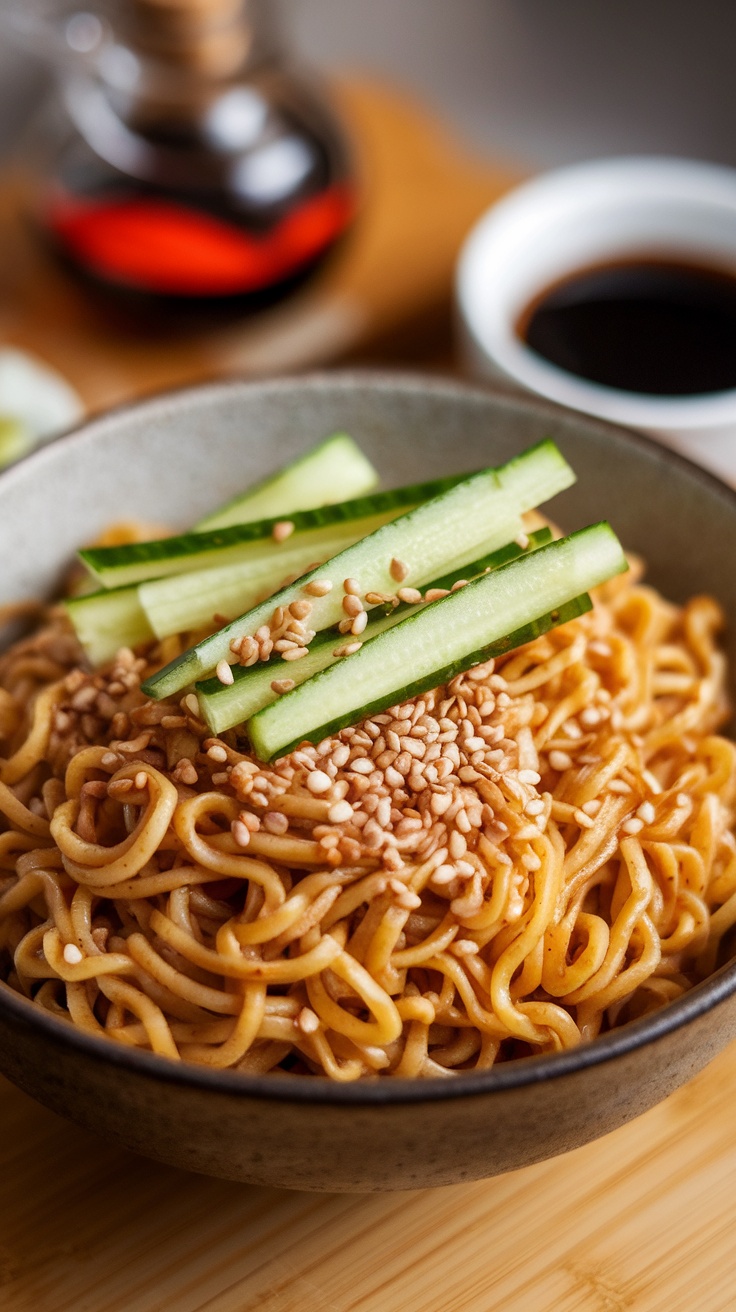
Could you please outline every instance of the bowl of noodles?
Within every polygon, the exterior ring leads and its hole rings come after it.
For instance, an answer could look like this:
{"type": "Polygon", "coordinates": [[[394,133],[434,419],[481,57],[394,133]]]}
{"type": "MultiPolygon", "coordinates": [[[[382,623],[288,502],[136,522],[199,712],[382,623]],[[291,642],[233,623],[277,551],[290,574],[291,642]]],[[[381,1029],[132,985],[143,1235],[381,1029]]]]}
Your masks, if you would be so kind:
{"type": "Polygon", "coordinates": [[[210,1175],[302,1189],[357,1191],[433,1186],[501,1173],[576,1147],[642,1113],[697,1072],[736,1035],[736,967],[731,961],[736,914],[735,749],[728,736],[734,643],[723,618],[736,610],[736,493],[648,439],[537,400],[411,376],[340,373],[288,380],[215,384],[163,396],[91,421],[0,476],[0,1071],[49,1108],[141,1154],[210,1175]],[[126,520],[126,534],[153,537],[182,528],[337,430],[349,431],[390,488],[499,463],[551,436],[578,475],[548,512],[567,532],[606,517],[630,554],[630,570],[596,589],[593,610],[434,687],[264,763],[237,729],[214,735],[189,693],[152,701],[140,684],[187,645],[187,635],[146,639],[91,664],[60,605],[76,550],[126,520]]]}

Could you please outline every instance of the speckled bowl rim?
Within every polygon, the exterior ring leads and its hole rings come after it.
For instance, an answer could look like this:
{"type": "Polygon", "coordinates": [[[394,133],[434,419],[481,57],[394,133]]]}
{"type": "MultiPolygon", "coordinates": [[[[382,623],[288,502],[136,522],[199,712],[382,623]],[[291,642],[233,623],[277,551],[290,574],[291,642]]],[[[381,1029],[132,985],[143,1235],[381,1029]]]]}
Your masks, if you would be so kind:
{"type": "MultiPolygon", "coordinates": [[[[519,1059],[479,1072],[467,1072],[448,1079],[379,1079],[341,1084],[322,1077],[252,1076],[182,1063],[90,1035],[42,1010],[0,980],[0,1006],[10,1017],[94,1059],[170,1084],[184,1085],[196,1090],[290,1103],[341,1106],[378,1106],[388,1104],[415,1104],[486,1096],[570,1076],[654,1044],[702,1017],[736,992],[736,959],[679,998],[655,1012],[578,1047],[563,1052],[519,1059]]],[[[496,398],[552,420],[565,416],[655,455],[666,466],[681,466],[692,480],[732,504],[736,516],[736,490],[682,455],[635,431],[512,389],[478,385],[402,371],[342,370],[266,380],[236,378],[163,391],[90,417],[51,444],[30,453],[0,475],[3,486],[31,462],[41,470],[59,444],[94,442],[96,433],[132,413],[187,404],[192,399],[246,390],[277,395],[298,391],[347,390],[368,385],[381,392],[398,390],[405,395],[415,392],[451,401],[455,398],[481,402],[496,398]]]]}

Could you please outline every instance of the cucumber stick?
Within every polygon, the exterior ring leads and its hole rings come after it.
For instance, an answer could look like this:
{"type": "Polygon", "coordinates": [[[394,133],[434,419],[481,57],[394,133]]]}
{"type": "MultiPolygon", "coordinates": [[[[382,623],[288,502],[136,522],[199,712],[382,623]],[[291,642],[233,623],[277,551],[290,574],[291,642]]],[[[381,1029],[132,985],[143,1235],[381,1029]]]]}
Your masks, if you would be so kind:
{"type": "Polygon", "coordinates": [[[349,526],[355,537],[364,536],[399,515],[462,481],[460,477],[455,476],[423,484],[400,488],[310,510],[288,513],[294,529],[284,541],[275,540],[274,531],[278,518],[231,526],[202,533],[187,533],[157,540],[115,546],[83,549],[78,555],[103,586],[117,586],[197,569],[223,565],[237,561],[248,562],[268,556],[277,557],[287,543],[291,549],[300,543],[314,549],[313,559],[318,558],[320,548],[349,526]]]}
{"type": "MultiPolygon", "coordinates": [[[[301,574],[315,562],[315,545],[301,543],[291,549],[288,539],[277,554],[245,563],[241,562],[169,576],[136,585],[138,598],[154,634],[160,639],[174,633],[181,633],[211,625],[214,612],[229,616],[239,615],[256,604],[260,598],[277,590],[288,576],[301,574]]],[[[327,560],[361,537],[360,528],[353,528],[321,544],[317,556],[327,560]]]]}
{"type": "Polygon", "coordinates": [[[528,553],[468,583],[466,587],[416,612],[366,643],[354,655],[339,660],[259,712],[247,724],[253,750],[264,761],[282,755],[303,740],[318,741],[341,728],[449,680],[460,671],[491,657],[502,642],[504,651],[523,641],[533,624],[627,567],[621,546],[608,524],[601,523],[528,553]]]}
{"type": "MultiPolygon", "coordinates": [[[[196,689],[202,714],[212,731],[218,734],[250,718],[267,705],[276,700],[278,694],[271,687],[273,679],[289,677],[298,685],[325,669],[335,660],[334,650],[349,640],[333,629],[320,633],[310,645],[308,654],[298,661],[284,664],[278,656],[249,667],[233,666],[234,683],[225,686],[216,677],[197,684],[196,689]]],[[[381,607],[375,608],[362,638],[364,643],[405,619],[417,607],[403,603],[386,614],[380,613],[381,607]]],[[[503,564],[521,554],[523,549],[515,543],[509,543],[498,551],[485,556],[462,570],[469,579],[503,564]]],[[[533,550],[551,540],[552,534],[546,527],[529,536],[529,550],[533,550]]],[[[433,581],[429,587],[449,588],[461,578],[461,572],[457,570],[433,581]]]]}
{"type": "Polygon", "coordinates": [[[97,665],[111,659],[122,646],[134,647],[155,637],[138,597],[138,588],[133,586],[90,593],[68,599],[64,603],[80,642],[92,664],[97,665]]]}
{"type": "Polygon", "coordinates": [[[349,577],[359,580],[362,595],[372,591],[393,593],[398,584],[391,572],[393,559],[405,564],[404,586],[422,586],[448,567],[459,567],[475,559],[480,551],[492,551],[522,533],[521,514],[574,482],[574,474],[552,441],[544,441],[497,470],[489,469],[464,479],[428,501],[379,528],[228,625],[188,650],[145,683],[144,692],[155,699],[173,695],[195,680],[211,672],[221,660],[230,657],[230,641],[252,634],[269,621],[276,606],[286,606],[304,597],[304,586],[315,578],[331,584],[331,590],[322,596],[311,598],[310,627],[317,632],[335,625],[342,617],[343,581],[349,577]]]}
{"type": "Polygon", "coordinates": [[[278,472],[260,482],[218,510],[200,520],[194,527],[195,531],[201,532],[269,518],[298,510],[312,509],[364,495],[376,487],[379,480],[377,472],[351,437],[342,432],[326,439],[278,472]]]}

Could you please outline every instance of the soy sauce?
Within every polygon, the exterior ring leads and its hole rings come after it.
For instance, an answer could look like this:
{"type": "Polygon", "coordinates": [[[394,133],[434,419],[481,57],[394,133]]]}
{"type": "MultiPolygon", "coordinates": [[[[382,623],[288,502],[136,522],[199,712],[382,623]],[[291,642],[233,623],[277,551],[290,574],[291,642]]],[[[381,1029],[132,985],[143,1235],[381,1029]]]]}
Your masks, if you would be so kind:
{"type": "Polygon", "coordinates": [[[722,391],[736,387],[736,275],[725,270],[672,260],[640,258],[583,269],[547,289],[527,307],[516,326],[517,334],[535,353],[567,372],[608,387],[657,396],[686,396],[722,391]]]}

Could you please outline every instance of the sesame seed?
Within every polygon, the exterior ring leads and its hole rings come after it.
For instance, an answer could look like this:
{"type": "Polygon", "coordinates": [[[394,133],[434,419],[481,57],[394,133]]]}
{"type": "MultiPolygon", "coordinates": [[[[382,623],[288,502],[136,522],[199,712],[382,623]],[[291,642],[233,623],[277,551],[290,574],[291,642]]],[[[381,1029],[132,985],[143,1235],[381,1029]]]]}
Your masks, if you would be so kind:
{"type": "Polygon", "coordinates": [[[554,750],[549,753],[548,759],[550,768],[558,772],[562,772],[571,768],[573,764],[571,757],[565,752],[558,750],[554,750]]]}
{"type": "Polygon", "coordinates": [[[644,801],[638,808],[636,814],[639,819],[645,824],[650,824],[654,821],[656,813],[654,805],[648,801],[644,801]]]}
{"type": "Polygon", "coordinates": [[[350,642],[334,650],[333,654],[338,657],[345,657],[356,653],[362,647],[362,643],[359,640],[354,642],[350,642]]]}
{"type": "Polygon", "coordinates": [[[528,549],[530,542],[530,540],[527,534],[522,532],[514,540],[515,544],[519,546],[524,551],[528,549]]]}
{"type": "Polygon", "coordinates": [[[620,829],[627,834],[633,835],[641,831],[644,826],[644,821],[636,817],[633,817],[623,822],[620,829]]]}
{"type": "Polygon", "coordinates": [[[281,653],[281,659],[288,661],[300,659],[308,654],[308,647],[295,647],[281,653]]]}
{"type": "Polygon", "coordinates": [[[342,604],[342,608],[346,615],[353,618],[359,614],[364,610],[363,604],[359,597],[351,594],[343,596],[342,604]]]}
{"type": "Polygon", "coordinates": [[[467,845],[465,838],[459,831],[455,830],[451,833],[449,840],[449,852],[451,857],[456,860],[460,859],[466,851],[467,845]]]}
{"type": "Polygon", "coordinates": [[[263,818],[263,828],[269,833],[282,836],[288,831],[289,825],[288,819],[283,813],[271,811],[266,813],[263,818]]]}
{"type": "Polygon", "coordinates": [[[329,790],[331,786],[331,781],[329,776],[323,770],[312,770],[308,775],[306,781],[306,785],[310,792],[316,795],[323,793],[329,790]]]}
{"type": "Polygon", "coordinates": [[[474,940],[462,939],[453,942],[450,946],[450,951],[455,955],[460,957],[474,955],[479,952],[479,946],[474,940]]]}
{"type": "Polygon", "coordinates": [[[620,795],[628,795],[631,791],[630,786],[623,780],[615,778],[610,781],[607,786],[609,792],[620,795]]]}
{"type": "Polygon", "coordinates": [[[293,534],[296,525],[291,521],[285,520],[283,521],[278,521],[273,525],[272,532],[272,536],[275,541],[280,543],[284,541],[293,534]]]}
{"type": "Polygon", "coordinates": [[[373,773],[374,764],[368,757],[359,757],[351,763],[350,768],[357,773],[367,775],[373,773]]]}
{"type": "Polygon", "coordinates": [[[599,724],[602,717],[600,710],[594,707],[589,707],[582,711],[579,716],[580,722],[584,727],[593,727],[599,724]]]}
{"type": "Polygon", "coordinates": [[[591,799],[583,804],[581,809],[588,815],[594,817],[599,811],[602,804],[600,799],[591,799]]]}
{"type": "Polygon", "coordinates": [[[691,799],[689,795],[681,792],[676,795],[676,803],[678,807],[690,807],[691,803],[691,799]]]}
{"type": "Polygon", "coordinates": [[[429,588],[425,594],[425,602],[432,602],[443,598],[449,594],[449,590],[441,588],[429,588]]]}
{"type": "Polygon", "coordinates": [[[232,685],[234,682],[234,676],[231,667],[225,658],[218,662],[216,669],[216,678],[224,685],[232,685]]]}
{"type": "Polygon", "coordinates": [[[65,962],[70,965],[76,965],[82,962],[83,958],[83,954],[75,944],[71,943],[67,943],[64,947],[63,952],[63,957],[65,962]]]}
{"type": "Polygon", "coordinates": [[[363,633],[367,625],[368,619],[367,613],[365,611],[361,611],[353,620],[351,627],[351,633],[356,636],[357,636],[363,633]]]}
{"type": "Polygon", "coordinates": [[[445,863],[440,865],[432,874],[432,882],[437,885],[442,886],[450,884],[456,878],[456,872],[453,865],[445,863]]]}
{"type": "Polygon", "coordinates": [[[295,686],[295,681],[290,678],[272,680],[270,685],[271,689],[279,695],[282,695],[292,690],[295,686]]]}
{"type": "Polygon", "coordinates": [[[305,599],[300,599],[290,604],[288,609],[291,616],[295,619],[299,621],[306,619],[312,611],[312,604],[305,599]]]}
{"type": "Polygon", "coordinates": [[[188,712],[193,716],[197,718],[200,716],[200,708],[197,696],[193,693],[188,693],[183,700],[184,704],[188,712]]]}
{"type": "Polygon", "coordinates": [[[400,601],[410,604],[419,604],[422,600],[422,595],[417,589],[409,587],[402,587],[398,589],[397,595],[400,601]]]}
{"type": "Polygon", "coordinates": [[[455,592],[464,588],[467,584],[469,580],[465,579],[458,580],[452,585],[451,592],[455,592]]]}
{"type": "Polygon", "coordinates": [[[533,799],[527,803],[524,809],[526,815],[531,816],[541,815],[545,809],[545,804],[542,799],[533,799]]]}
{"type": "Polygon", "coordinates": [[[611,657],[612,653],[612,649],[608,643],[597,640],[588,642],[588,651],[596,655],[606,658],[611,657]]]}
{"type": "Polygon", "coordinates": [[[304,591],[313,596],[320,597],[327,595],[333,589],[333,584],[331,580],[327,579],[314,579],[304,586],[304,591]]]}
{"type": "Polygon", "coordinates": [[[246,847],[250,842],[251,835],[250,830],[242,820],[238,819],[231,823],[231,834],[236,843],[241,847],[246,847]]]}
{"type": "Polygon", "coordinates": [[[389,573],[394,580],[399,583],[403,582],[408,575],[409,571],[409,566],[404,562],[397,558],[392,558],[389,569],[389,573]]]}
{"type": "Polygon", "coordinates": [[[345,800],[340,800],[332,805],[328,812],[328,821],[333,824],[348,822],[353,817],[353,808],[350,803],[345,800]]]}
{"type": "Polygon", "coordinates": [[[317,1015],[310,1007],[303,1007],[300,1011],[296,1019],[297,1027],[305,1034],[314,1034],[319,1028],[320,1023],[317,1015]]]}
{"type": "Polygon", "coordinates": [[[518,772],[518,781],[523,784],[537,785],[540,781],[541,777],[539,773],[532,769],[523,769],[518,772]]]}
{"type": "Polygon", "coordinates": [[[137,790],[142,791],[147,787],[148,781],[148,774],[142,770],[136,773],[134,780],[134,786],[137,790]]]}
{"type": "Polygon", "coordinates": [[[359,582],[353,578],[346,578],[343,582],[343,589],[345,594],[360,597],[361,589],[359,582]]]}

